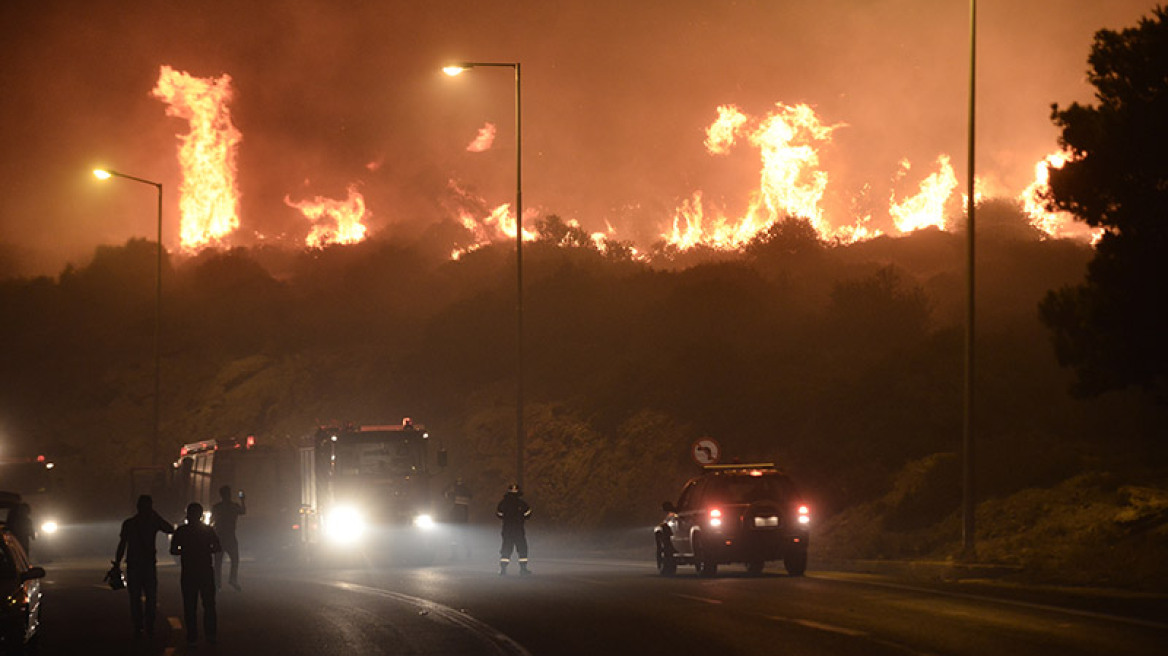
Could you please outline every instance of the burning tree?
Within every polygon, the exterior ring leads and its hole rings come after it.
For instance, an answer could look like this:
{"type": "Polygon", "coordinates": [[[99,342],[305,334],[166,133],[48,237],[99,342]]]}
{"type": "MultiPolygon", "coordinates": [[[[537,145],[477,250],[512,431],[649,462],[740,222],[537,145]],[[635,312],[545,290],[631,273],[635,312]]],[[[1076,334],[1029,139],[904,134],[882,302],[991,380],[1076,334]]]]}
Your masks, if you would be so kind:
{"type": "Polygon", "coordinates": [[[1154,391],[1162,402],[1168,402],[1168,315],[1163,310],[1168,271],[1168,181],[1168,93],[1168,8],[1158,7],[1135,28],[1098,31],[1089,60],[1089,80],[1096,88],[1097,106],[1072,105],[1064,109],[1054,104],[1051,118],[1061,129],[1060,143],[1073,157],[1060,169],[1051,169],[1048,209],[1066,211],[1092,227],[1105,230],[1083,283],[1049,293],[1040,306],[1042,321],[1051,329],[1057,356],[1062,365],[1073,367],[1078,375],[1073,390],[1088,397],[1133,385],[1154,391]]]}

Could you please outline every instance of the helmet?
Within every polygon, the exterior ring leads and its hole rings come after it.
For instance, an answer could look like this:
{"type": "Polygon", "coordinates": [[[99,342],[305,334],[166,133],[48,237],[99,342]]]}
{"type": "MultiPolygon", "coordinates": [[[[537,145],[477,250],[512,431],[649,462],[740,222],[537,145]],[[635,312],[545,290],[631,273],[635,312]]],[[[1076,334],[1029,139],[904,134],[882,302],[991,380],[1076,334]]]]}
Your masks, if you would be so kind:
{"type": "Polygon", "coordinates": [[[104,579],[112,590],[120,590],[125,588],[125,581],[121,570],[117,562],[112,562],[112,566],[106,574],[104,579]]]}

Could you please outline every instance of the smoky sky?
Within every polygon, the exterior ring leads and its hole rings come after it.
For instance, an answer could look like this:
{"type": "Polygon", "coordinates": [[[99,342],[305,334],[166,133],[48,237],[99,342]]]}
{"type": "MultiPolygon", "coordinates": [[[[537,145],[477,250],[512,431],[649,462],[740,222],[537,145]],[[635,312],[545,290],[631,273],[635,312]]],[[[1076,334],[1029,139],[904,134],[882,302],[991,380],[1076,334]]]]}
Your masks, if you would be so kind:
{"type": "MultiPolygon", "coordinates": [[[[154,189],[122,180],[99,183],[88,172],[99,165],[164,183],[164,244],[177,247],[179,169],[176,137],[189,129],[150,94],[163,64],[202,78],[230,74],[236,94],[230,110],[243,138],[238,154],[242,226],[233,243],[302,242],[311,225],[282,199],[342,198],[353,183],[367,198],[370,230],[408,233],[449,216],[449,181],[456,181],[494,205],[514,200],[515,183],[514,83],[511,69],[477,69],[451,79],[439,69],[455,61],[522,62],[524,207],[578,221],[588,230],[615,229],[617,237],[645,244],[665,230],[677,204],[700,189],[706,202],[732,213],[743,208],[759,181],[759,152],[743,145],[721,158],[706,153],[702,141],[719,105],[730,104],[761,118],[778,103],[812,105],[825,123],[842,125],[819,154],[829,178],[828,222],[846,224],[857,198],[886,208],[889,193],[907,194],[948,153],[964,189],[969,65],[968,2],[928,0],[711,1],[673,0],[454,1],[322,0],[164,2],[7,0],[0,5],[0,244],[25,273],[57,273],[66,262],[85,263],[95,246],[153,235],[156,215],[154,189]],[[477,154],[465,148],[488,121],[499,129],[492,149],[477,154]],[[893,180],[904,158],[914,166],[905,180],[893,180]]],[[[1092,101],[1085,63],[1095,30],[1132,26],[1155,5],[1149,0],[983,0],[978,3],[978,174],[1017,194],[1033,177],[1033,164],[1057,147],[1049,105],[1092,101]]]]}

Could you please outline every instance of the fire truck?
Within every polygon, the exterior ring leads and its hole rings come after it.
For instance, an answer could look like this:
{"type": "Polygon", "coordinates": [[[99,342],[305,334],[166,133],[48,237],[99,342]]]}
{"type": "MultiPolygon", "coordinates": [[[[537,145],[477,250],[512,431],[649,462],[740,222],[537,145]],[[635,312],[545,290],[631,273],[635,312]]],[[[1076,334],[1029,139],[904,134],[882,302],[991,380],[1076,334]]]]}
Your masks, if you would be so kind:
{"type": "MultiPolygon", "coordinates": [[[[174,469],[171,499],[175,502],[159,509],[169,519],[182,518],[186,504],[198,501],[203,507],[208,522],[212,506],[220,501],[219,489],[224,485],[231,486],[233,495],[246,492],[246,513],[238,523],[237,532],[242,550],[266,557],[276,557],[291,552],[296,545],[294,529],[297,516],[295,464],[293,451],[278,446],[257,444],[254,435],[237,439],[214,439],[186,444],[180,450],[174,469]]],[[[232,500],[238,503],[240,499],[236,495],[232,500]]]]}
{"type": "MultiPolygon", "coordinates": [[[[346,424],[319,427],[299,450],[301,536],[305,554],[310,559],[334,560],[345,555],[359,555],[368,560],[385,558],[401,562],[429,562],[436,540],[435,505],[436,498],[431,489],[430,435],[425,428],[405,418],[400,425],[364,425],[346,424]]],[[[435,453],[436,468],[446,467],[446,451],[440,448],[435,453]]]]}
{"type": "MultiPolygon", "coordinates": [[[[11,499],[29,504],[35,524],[36,538],[33,549],[39,552],[38,560],[45,560],[45,552],[52,553],[59,537],[59,532],[67,520],[55,477],[55,463],[44,455],[32,457],[0,457],[0,490],[12,493],[11,499]]],[[[9,504],[0,504],[0,521],[9,511],[9,504]]]]}

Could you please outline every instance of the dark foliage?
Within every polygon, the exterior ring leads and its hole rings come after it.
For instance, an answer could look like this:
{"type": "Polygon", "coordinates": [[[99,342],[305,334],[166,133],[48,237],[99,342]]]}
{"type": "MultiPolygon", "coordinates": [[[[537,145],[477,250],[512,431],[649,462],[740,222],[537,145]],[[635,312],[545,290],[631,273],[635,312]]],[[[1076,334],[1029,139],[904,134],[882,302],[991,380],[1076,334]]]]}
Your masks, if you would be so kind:
{"type": "Polygon", "coordinates": [[[1096,88],[1097,106],[1074,104],[1062,110],[1055,104],[1052,118],[1062,131],[1060,142],[1075,158],[1051,174],[1049,207],[1070,212],[1090,226],[1105,229],[1083,283],[1051,292],[1041,305],[1042,321],[1051,329],[1058,361],[1078,374],[1073,389],[1081,395],[1093,396],[1128,386],[1140,386],[1168,404],[1168,314],[1163,307],[1168,288],[1168,170],[1168,44],[1168,10],[1160,6],[1134,28],[1098,31],[1089,60],[1089,80],[1096,88]]]}
{"type": "MultiPolygon", "coordinates": [[[[760,238],[747,253],[663,270],[604,249],[573,227],[551,218],[537,225],[539,239],[525,247],[525,359],[528,495],[554,524],[587,502],[587,522],[644,523],[690,474],[689,447],[701,435],[718,438],[730,458],[777,460],[797,475],[823,514],[879,495],[904,463],[955,449],[960,440],[960,321],[940,310],[960,304],[959,239],[936,231],[848,246],[822,244],[793,221],[760,238]]],[[[514,475],[515,275],[513,245],[488,246],[451,261],[448,250],[384,240],[292,254],[238,249],[164,261],[161,452],[167,461],[183,442],[247,434],[291,444],[321,421],[391,422],[408,415],[428,425],[450,451],[452,466],[478,489],[495,489],[514,475]]],[[[148,242],[133,241],[120,248],[101,248],[91,265],[65,270],[58,279],[9,280],[0,285],[0,339],[12,347],[0,373],[0,401],[11,452],[48,450],[60,464],[59,475],[83,502],[122,508],[128,467],[148,462],[151,453],[152,355],[156,253],[148,242]]],[[[1137,401],[1077,405],[1062,392],[1066,379],[1043,349],[1033,307],[1044,290],[1079,277],[1091,249],[1066,243],[1003,238],[982,253],[1002,274],[985,278],[980,423],[987,442],[1015,449],[1028,463],[1009,461],[1008,472],[1042,471],[1048,479],[1108,450],[1118,432],[1134,454],[1158,425],[1137,401]],[[1053,462],[1042,454],[1053,444],[1075,446],[1053,462]]],[[[1027,477],[1005,473],[987,458],[985,495],[1024,486],[1027,477]]]]}

